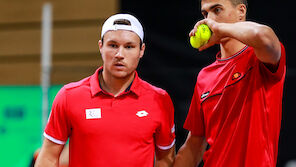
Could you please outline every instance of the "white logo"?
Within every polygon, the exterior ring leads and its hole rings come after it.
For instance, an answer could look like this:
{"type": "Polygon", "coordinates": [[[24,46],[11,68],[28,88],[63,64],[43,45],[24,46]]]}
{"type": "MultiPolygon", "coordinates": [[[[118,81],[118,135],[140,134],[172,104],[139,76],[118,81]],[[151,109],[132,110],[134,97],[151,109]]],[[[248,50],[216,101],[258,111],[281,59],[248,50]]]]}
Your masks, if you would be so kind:
{"type": "Polygon", "coordinates": [[[92,109],[86,109],[85,111],[86,115],[86,119],[97,119],[101,118],[101,108],[96,108],[92,109]]]}
{"type": "Polygon", "coordinates": [[[202,99],[208,96],[210,92],[209,91],[201,95],[201,99],[202,99]]]}
{"type": "Polygon", "coordinates": [[[144,117],[148,115],[148,113],[147,112],[143,110],[144,111],[139,111],[135,114],[139,117],[144,117]]]}

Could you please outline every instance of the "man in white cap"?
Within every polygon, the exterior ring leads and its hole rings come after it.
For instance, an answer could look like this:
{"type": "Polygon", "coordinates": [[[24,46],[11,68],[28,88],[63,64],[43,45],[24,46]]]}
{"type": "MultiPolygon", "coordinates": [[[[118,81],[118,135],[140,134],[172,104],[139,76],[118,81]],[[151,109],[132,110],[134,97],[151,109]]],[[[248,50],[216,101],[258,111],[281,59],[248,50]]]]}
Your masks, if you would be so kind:
{"type": "Polygon", "coordinates": [[[112,16],[106,20],[102,28],[101,39],[99,42],[99,46],[103,61],[103,66],[99,68],[93,75],[80,81],[68,84],[63,87],[56,96],[52,108],[50,117],[44,133],[45,139],[35,166],[58,166],[58,158],[69,137],[69,167],[136,167],[171,166],[175,155],[175,145],[174,108],[171,100],[167,92],[159,88],[153,86],[139,78],[136,69],[140,60],[144,53],[145,45],[143,42],[144,34],[141,23],[133,16],[128,14],[118,14],[112,16]]]}

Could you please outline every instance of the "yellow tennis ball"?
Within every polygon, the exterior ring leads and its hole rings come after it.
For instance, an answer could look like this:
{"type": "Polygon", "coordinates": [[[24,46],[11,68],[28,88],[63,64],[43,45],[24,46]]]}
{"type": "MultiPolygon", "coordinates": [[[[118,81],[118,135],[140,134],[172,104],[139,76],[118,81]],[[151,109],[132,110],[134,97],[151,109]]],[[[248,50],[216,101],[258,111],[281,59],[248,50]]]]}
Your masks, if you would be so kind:
{"type": "Polygon", "coordinates": [[[201,40],[203,43],[203,45],[207,43],[211,36],[211,32],[210,28],[206,25],[205,24],[201,24],[198,28],[198,30],[200,33],[201,40]]]}
{"type": "Polygon", "coordinates": [[[205,24],[201,24],[200,27],[199,25],[195,34],[195,36],[191,36],[190,38],[190,42],[192,46],[193,47],[198,49],[199,48],[207,43],[211,36],[211,32],[210,28],[206,25],[205,24]]]}
{"type": "Polygon", "coordinates": [[[200,46],[201,48],[201,40],[199,31],[198,30],[195,34],[195,36],[191,36],[190,39],[190,43],[193,48],[197,48],[197,50],[200,46]]]}

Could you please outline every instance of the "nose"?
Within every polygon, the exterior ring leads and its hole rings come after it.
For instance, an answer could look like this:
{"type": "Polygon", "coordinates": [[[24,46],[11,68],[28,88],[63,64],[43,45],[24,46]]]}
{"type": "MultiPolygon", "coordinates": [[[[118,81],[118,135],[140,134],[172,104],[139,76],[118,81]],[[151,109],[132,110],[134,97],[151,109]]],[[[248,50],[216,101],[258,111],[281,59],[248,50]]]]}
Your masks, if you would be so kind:
{"type": "Polygon", "coordinates": [[[214,14],[211,12],[209,12],[206,18],[209,19],[215,20],[216,19],[215,14],[214,14]]]}
{"type": "Polygon", "coordinates": [[[119,47],[115,56],[115,58],[122,59],[124,58],[124,48],[123,47],[119,47]]]}

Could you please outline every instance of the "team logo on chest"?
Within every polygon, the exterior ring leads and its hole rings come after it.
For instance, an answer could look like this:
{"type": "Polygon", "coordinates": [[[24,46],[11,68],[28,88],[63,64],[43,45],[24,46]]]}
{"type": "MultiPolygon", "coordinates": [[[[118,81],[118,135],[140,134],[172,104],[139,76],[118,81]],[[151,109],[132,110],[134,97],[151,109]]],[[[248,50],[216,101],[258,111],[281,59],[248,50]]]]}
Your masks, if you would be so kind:
{"type": "Polygon", "coordinates": [[[207,91],[209,92],[204,93],[201,95],[201,99],[206,98],[209,94],[211,92],[207,91]]]}
{"type": "Polygon", "coordinates": [[[232,79],[233,80],[238,79],[241,75],[241,73],[237,72],[233,74],[232,79]]]}
{"type": "Polygon", "coordinates": [[[86,118],[87,119],[100,119],[101,117],[101,108],[96,108],[92,109],[87,109],[85,110],[86,118]]]}
{"type": "Polygon", "coordinates": [[[143,111],[138,111],[136,114],[137,116],[141,118],[142,117],[144,117],[148,115],[148,113],[146,111],[142,110],[143,111]]]}

